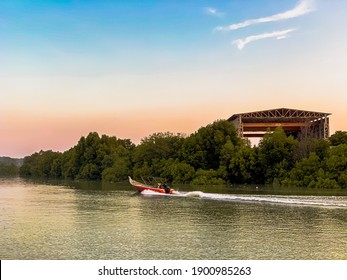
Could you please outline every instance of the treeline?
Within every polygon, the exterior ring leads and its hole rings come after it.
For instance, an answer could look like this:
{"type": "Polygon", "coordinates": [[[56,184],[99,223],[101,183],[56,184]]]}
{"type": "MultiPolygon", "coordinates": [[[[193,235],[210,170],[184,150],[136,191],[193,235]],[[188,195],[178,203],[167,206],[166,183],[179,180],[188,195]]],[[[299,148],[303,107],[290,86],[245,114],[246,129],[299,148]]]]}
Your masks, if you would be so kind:
{"type": "Polygon", "coordinates": [[[249,141],[238,137],[233,124],[224,120],[219,120],[200,129],[187,137],[181,134],[165,133],[155,133],[142,139],[140,144],[136,145],[127,139],[121,139],[104,135],[100,136],[95,132],[81,138],[76,146],[63,153],[50,151],[41,151],[25,158],[20,170],[20,176],[30,176],[75,179],[100,180],[115,182],[126,180],[128,175],[138,178],[142,176],[153,176],[164,177],[174,183],[193,184],[261,184],[270,183],[306,187],[329,188],[347,188],[347,132],[338,131],[327,140],[310,139],[300,142],[285,134],[282,128],[278,128],[272,133],[267,133],[257,146],[252,147],[249,141]]]}
{"type": "Polygon", "coordinates": [[[19,169],[18,168],[15,164],[8,164],[0,162],[0,176],[17,176],[18,174],[19,169]]]}
{"type": "Polygon", "coordinates": [[[16,159],[8,157],[0,157],[0,176],[18,176],[19,170],[19,166],[23,163],[23,159],[16,159]]]}

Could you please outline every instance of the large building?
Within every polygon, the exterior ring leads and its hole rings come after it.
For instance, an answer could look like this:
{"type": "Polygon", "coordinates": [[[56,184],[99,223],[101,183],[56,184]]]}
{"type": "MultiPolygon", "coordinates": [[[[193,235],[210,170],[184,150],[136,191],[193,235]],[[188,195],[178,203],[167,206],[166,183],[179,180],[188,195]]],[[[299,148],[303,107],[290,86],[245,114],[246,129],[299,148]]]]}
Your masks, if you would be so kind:
{"type": "Polygon", "coordinates": [[[329,117],[330,113],[326,113],[300,110],[284,108],[275,109],[237,114],[233,115],[227,120],[233,122],[237,130],[239,137],[263,137],[267,131],[272,131],[277,127],[282,127],[287,135],[292,135],[298,139],[304,139],[308,137],[323,139],[327,139],[329,136],[329,117]]]}

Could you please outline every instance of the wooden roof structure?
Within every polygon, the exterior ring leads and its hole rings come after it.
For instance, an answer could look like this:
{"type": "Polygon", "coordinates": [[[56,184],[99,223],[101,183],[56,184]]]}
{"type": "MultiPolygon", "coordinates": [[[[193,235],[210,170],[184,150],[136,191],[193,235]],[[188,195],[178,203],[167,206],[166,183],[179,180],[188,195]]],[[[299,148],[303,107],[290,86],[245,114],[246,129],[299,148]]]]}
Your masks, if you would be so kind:
{"type": "Polygon", "coordinates": [[[274,109],[236,114],[232,115],[228,120],[234,123],[240,137],[263,137],[266,131],[272,131],[277,127],[282,127],[285,132],[292,135],[296,138],[304,138],[309,137],[325,139],[329,137],[329,116],[331,113],[318,112],[284,108],[274,109]]]}

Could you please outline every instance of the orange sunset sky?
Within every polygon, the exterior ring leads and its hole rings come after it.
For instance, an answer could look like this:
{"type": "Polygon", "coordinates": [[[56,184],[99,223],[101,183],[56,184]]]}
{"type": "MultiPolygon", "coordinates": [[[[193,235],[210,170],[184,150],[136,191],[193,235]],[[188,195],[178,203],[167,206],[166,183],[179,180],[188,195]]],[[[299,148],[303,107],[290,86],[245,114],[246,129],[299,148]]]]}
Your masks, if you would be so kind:
{"type": "Polygon", "coordinates": [[[80,137],[94,131],[104,134],[130,139],[137,144],[144,137],[156,132],[172,131],[189,134],[218,119],[225,119],[236,113],[286,107],[290,108],[332,113],[330,118],[331,132],[347,129],[347,2],[342,0],[234,1],[143,1],[142,5],[135,1],[107,1],[92,1],[26,1],[1,2],[0,33],[0,156],[23,157],[40,150],[64,151],[76,144],[80,137]]]}

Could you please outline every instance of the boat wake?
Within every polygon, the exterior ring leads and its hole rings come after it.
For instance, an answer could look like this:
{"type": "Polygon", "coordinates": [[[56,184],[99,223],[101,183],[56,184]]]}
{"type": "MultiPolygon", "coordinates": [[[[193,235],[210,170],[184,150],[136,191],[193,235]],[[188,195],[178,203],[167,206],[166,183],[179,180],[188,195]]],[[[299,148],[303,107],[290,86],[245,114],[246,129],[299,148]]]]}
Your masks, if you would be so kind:
{"type": "Polygon", "coordinates": [[[268,195],[234,194],[225,194],[205,193],[200,191],[184,192],[180,192],[176,191],[172,194],[167,194],[154,192],[150,190],[145,190],[140,193],[144,195],[159,196],[188,197],[195,198],[215,200],[235,202],[264,203],[306,206],[329,207],[347,208],[347,197],[343,196],[310,196],[288,195],[268,195]]]}
{"type": "Polygon", "coordinates": [[[177,195],[188,197],[196,197],[205,199],[209,199],[225,201],[244,202],[272,203],[281,204],[296,205],[311,206],[315,206],[338,207],[347,208],[347,197],[341,196],[312,196],[276,195],[254,195],[232,194],[220,194],[206,193],[198,191],[184,193],[180,193],[177,195]]]}
{"type": "Polygon", "coordinates": [[[140,194],[145,195],[150,195],[163,196],[172,195],[170,194],[169,194],[157,192],[150,190],[142,190],[144,191],[140,192],[140,194]]]}

